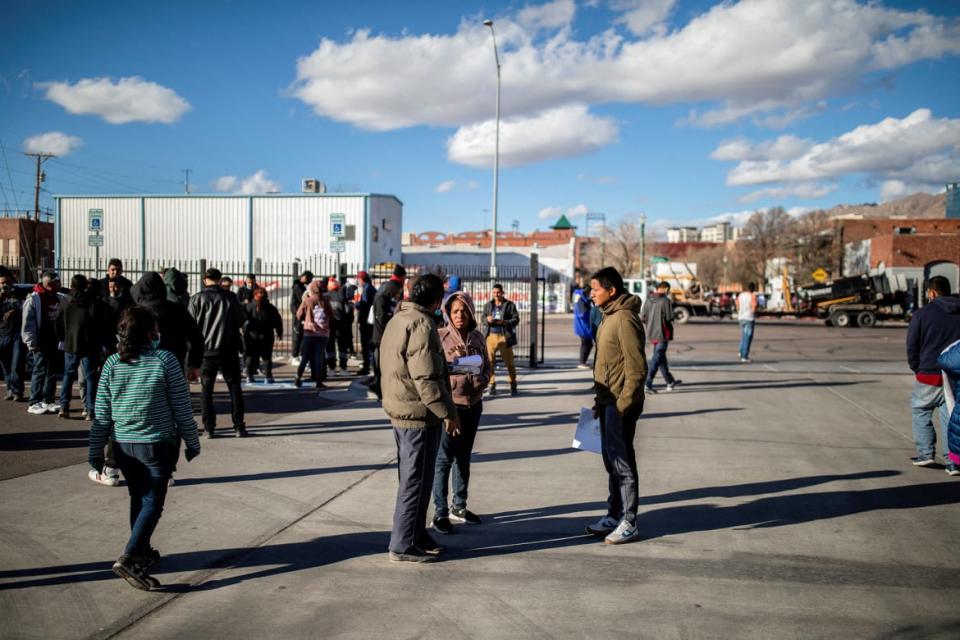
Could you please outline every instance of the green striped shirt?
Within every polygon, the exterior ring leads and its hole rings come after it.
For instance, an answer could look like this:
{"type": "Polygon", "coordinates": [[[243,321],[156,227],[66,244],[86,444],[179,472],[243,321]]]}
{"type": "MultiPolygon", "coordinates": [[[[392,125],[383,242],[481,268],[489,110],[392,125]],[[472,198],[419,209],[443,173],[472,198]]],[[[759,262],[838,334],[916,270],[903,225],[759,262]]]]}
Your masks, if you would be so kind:
{"type": "Polygon", "coordinates": [[[101,457],[108,438],[118,442],[139,443],[174,442],[178,433],[188,448],[200,448],[197,426],[192,413],[188,386],[178,359],[169,351],[147,349],[131,363],[121,362],[118,354],[111,355],[104,364],[96,396],[95,418],[90,432],[90,457],[101,457]]]}

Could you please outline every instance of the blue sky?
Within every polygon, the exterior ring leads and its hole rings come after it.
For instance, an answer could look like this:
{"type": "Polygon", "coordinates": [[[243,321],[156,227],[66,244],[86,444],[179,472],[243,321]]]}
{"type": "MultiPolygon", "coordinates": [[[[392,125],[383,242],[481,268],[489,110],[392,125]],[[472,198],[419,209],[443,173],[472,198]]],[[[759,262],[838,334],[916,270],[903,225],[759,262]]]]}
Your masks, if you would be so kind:
{"type": "Polygon", "coordinates": [[[297,191],[302,177],[318,177],[332,188],[396,194],[405,204],[405,231],[455,231],[489,227],[495,74],[490,32],[480,23],[488,16],[495,21],[503,72],[500,228],[517,219],[523,231],[546,227],[563,211],[582,226],[584,211],[603,212],[612,221],[644,212],[656,227],[702,223],[724,215],[736,221],[753,209],[778,205],[797,211],[843,203],[882,201],[960,179],[960,3],[761,0],[721,3],[680,0],[562,0],[522,3],[269,3],[257,2],[76,3],[38,1],[8,6],[0,30],[4,51],[0,65],[1,204],[7,209],[32,204],[32,166],[23,149],[57,151],[61,157],[48,162],[43,206],[57,193],[175,193],[183,190],[181,169],[190,168],[193,192],[297,191]]]}

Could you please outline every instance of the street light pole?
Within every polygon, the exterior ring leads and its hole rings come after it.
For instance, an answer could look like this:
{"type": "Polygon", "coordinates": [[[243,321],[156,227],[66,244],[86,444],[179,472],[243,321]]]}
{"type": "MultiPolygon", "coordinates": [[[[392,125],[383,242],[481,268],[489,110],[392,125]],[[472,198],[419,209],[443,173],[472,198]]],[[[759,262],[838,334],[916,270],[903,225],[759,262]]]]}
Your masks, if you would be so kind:
{"type": "Polygon", "coordinates": [[[647,269],[646,265],[645,244],[645,225],[647,217],[644,213],[641,213],[639,218],[640,224],[640,238],[641,242],[640,249],[640,256],[641,278],[645,280],[647,276],[646,273],[647,269]]]}
{"type": "Polygon", "coordinates": [[[494,26],[492,20],[488,19],[484,21],[484,25],[490,28],[492,37],[495,57],[497,80],[495,129],[495,145],[493,191],[493,221],[491,252],[491,266],[490,273],[492,281],[497,279],[497,245],[498,223],[498,187],[499,165],[499,146],[501,75],[499,57],[496,43],[494,26]]]}

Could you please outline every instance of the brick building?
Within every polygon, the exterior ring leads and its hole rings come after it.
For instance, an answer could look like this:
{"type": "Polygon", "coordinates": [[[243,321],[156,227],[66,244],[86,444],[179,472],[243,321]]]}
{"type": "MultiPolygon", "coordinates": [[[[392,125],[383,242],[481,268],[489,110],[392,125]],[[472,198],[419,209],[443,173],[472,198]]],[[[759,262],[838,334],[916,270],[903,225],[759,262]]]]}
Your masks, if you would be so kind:
{"type": "Polygon", "coordinates": [[[26,266],[32,265],[52,264],[54,241],[54,223],[42,221],[38,222],[28,217],[5,216],[0,218],[0,263],[15,270],[21,268],[21,260],[25,258],[26,266]]]}

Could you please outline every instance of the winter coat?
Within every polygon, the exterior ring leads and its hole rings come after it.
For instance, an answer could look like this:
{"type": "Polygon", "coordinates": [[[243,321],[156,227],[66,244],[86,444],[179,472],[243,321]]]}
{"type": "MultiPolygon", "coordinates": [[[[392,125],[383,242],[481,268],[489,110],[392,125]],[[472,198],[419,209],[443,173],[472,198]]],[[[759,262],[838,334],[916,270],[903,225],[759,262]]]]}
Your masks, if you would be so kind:
{"type": "MultiPolygon", "coordinates": [[[[133,287],[133,283],[126,276],[120,275],[115,279],[119,282],[121,291],[129,293],[133,287]]],[[[106,277],[100,280],[100,295],[105,299],[110,297],[108,285],[110,281],[110,277],[106,277]]]]}
{"type": "Polygon", "coordinates": [[[103,300],[97,295],[85,291],[67,299],[59,305],[55,321],[55,328],[58,340],[63,342],[63,350],[68,353],[91,357],[99,357],[113,335],[110,320],[112,313],[103,300]]]}
{"type": "Polygon", "coordinates": [[[638,313],[641,307],[640,298],[631,294],[623,294],[600,309],[604,315],[597,338],[594,374],[596,402],[603,405],[615,405],[618,412],[622,415],[629,409],[638,407],[642,410],[644,399],[644,384],[647,373],[647,364],[644,349],[645,337],[643,327],[638,313]]]}
{"type": "Polygon", "coordinates": [[[253,290],[245,285],[238,288],[236,294],[240,303],[244,305],[252,301],[253,301],[253,290]]]}
{"type": "Polygon", "coordinates": [[[937,360],[942,350],[948,345],[960,339],[960,299],[953,296],[939,296],[914,314],[909,324],[907,336],[907,357],[910,368],[916,373],[936,374],[940,372],[937,360]]]}
{"type": "Polygon", "coordinates": [[[594,336],[593,333],[590,320],[591,310],[593,306],[589,293],[578,287],[574,292],[574,329],[575,333],[579,338],[592,340],[594,336]]]}
{"type": "Polygon", "coordinates": [[[372,339],[374,345],[380,345],[385,329],[388,323],[393,316],[398,303],[403,298],[403,286],[399,280],[392,278],[380,286],[374,300],[374,329],[372,339]]]}
{"type": "Polygon", "coordinates": [[[447,364],[453,364],[460,356],[479,355],[483,360],[482,372],[478,375],[470,374],[450,374],[451,395],[455,404],[459,406],[473,406],[482,399],[482,395],[489,382],[491,371],[491,367],[483,335],[477,328],[474,303],[468,294],[460,291],[451,294],[442,307],[447,325],[438,330],[447,364]],[[460,331],[454,328],[450,320],[450,311],[454,300],[462,300],[466,305],[470,318],[467,329],[468,333],[465,340],[460,331]]]}
{"type": "Polygon", "coordinates": [[[502,327],[502,334],[506,337],[508,346],[516,345],[516,328],[519,324],[520,320],[518,311],[515,305],[512,301],[505,299],[502,306],[502,325],[490,325],[487,321],[487,317],[493,315],[495,304],[493,300],[488,301],[484,307],[481,319],[485,337],[490,335],[492,326],[502,327]]]}
{"type": "Polygon", "coordinates": [[[245,304],[246,322],[244,329],[244,341],[251,340],[273,343],[275,334],[277,339],[282,339],[283,323],[278,309],[266,298],[258,305],[255,300],[245,304]]]}
{"type": "Polygon", "coordinates": [[[196,322],[183,305],[168,299],[166,283],[157,272],[149,272],[144,274],[131,290],[133,302],[152,311],[157,319],[160,335],[160,349],[172,352],[182,364],[186,360],[190,368],[200,368],[205,349],[205,340],[196,322]]]}
{"type": "Polygon", "coordinates": [[[290,307],[291,313],[295,314],[299,308],[307,291],[309,284],[305,284],[297,280],[293,285],[291,290],[290,307]]]}
{"type": "Polygon", "coordinates": [[[242,350],[241,329],[245,321],[245,315],[235,294],[224,290],[218,285],[210,285],[190,298],[188,309],[190,315],[196,322],[200,331],[204,337],[204,356],[236,355],[242,350]]]}
{"type": "Polygon", "coordinates": [[[956,465],[960,465],[960,403],[956,402],[960,399],[960,339],[942,351],[938,358],[938,363],[945,374],[944,381],[945,393],[952,392],[953,406],[946,429],[946,435],[949,461],[956,465]]]}
{"type": "Polygon", "coordinates": [[[368,321],[370,311],[373,306],[377,291],[368,281],[360,286],[360,298],[356,306],[358,319],[361,324],[369,324],[368,321]]]}
{"type": "Polygon", "coordinates": [[[167,298],[172,302],[178,303],[185,307],[189,306],[190,296],[187,291],[188,285],[188,280],[186,275],[174,268],[169,268],[163,273],[163,278],[167,291],[167,298]]]}
{"type": "Polygon", "coordinates": [[[402,302],[386,327],[380,347],[382,403],[385,410],[395,428],[423,428],[436,425],[457,414],[450,391],[444,352],[433,315],[427,308],[412,302],[402,302]]]}
{"type": "Polygon", "coordinates": [[[326,298],[320,290],[320,281],[314,280],[308,287],[307,294],[303,299],[296,313],[296,318],[303,323],[303,336],[312,336],[329,337],[333,312],[326,298]]]}
{"type": "MultiPolygon", "coordinates": [[[[21,336],[23,342],[31,351],[38,350],[43,346],[41,340],[44,335],[55,336],[54,318],[42,318],[43,306],[40,296],[50,294],[40,294],[43,290],[42,285],[37,284],[32,292],[26,299],[23,305],[21,336]],[[47,330],[50,334],[45,334],[47,330]]],[[[57,299],[57,308],[51,310],[57,312],[60,303],[64,301],[66,296],[58,291],[55,295],[57,299]]]]}
{"type": "Polygon", "coordinates": [[[668,296],[664,296],[657,294],[647,298],[641,308],[641,318],[644,324],[647,339],[652,343],[665,343],[673,340],[673,324],[674,314],[671,301],[668,296]]]}

